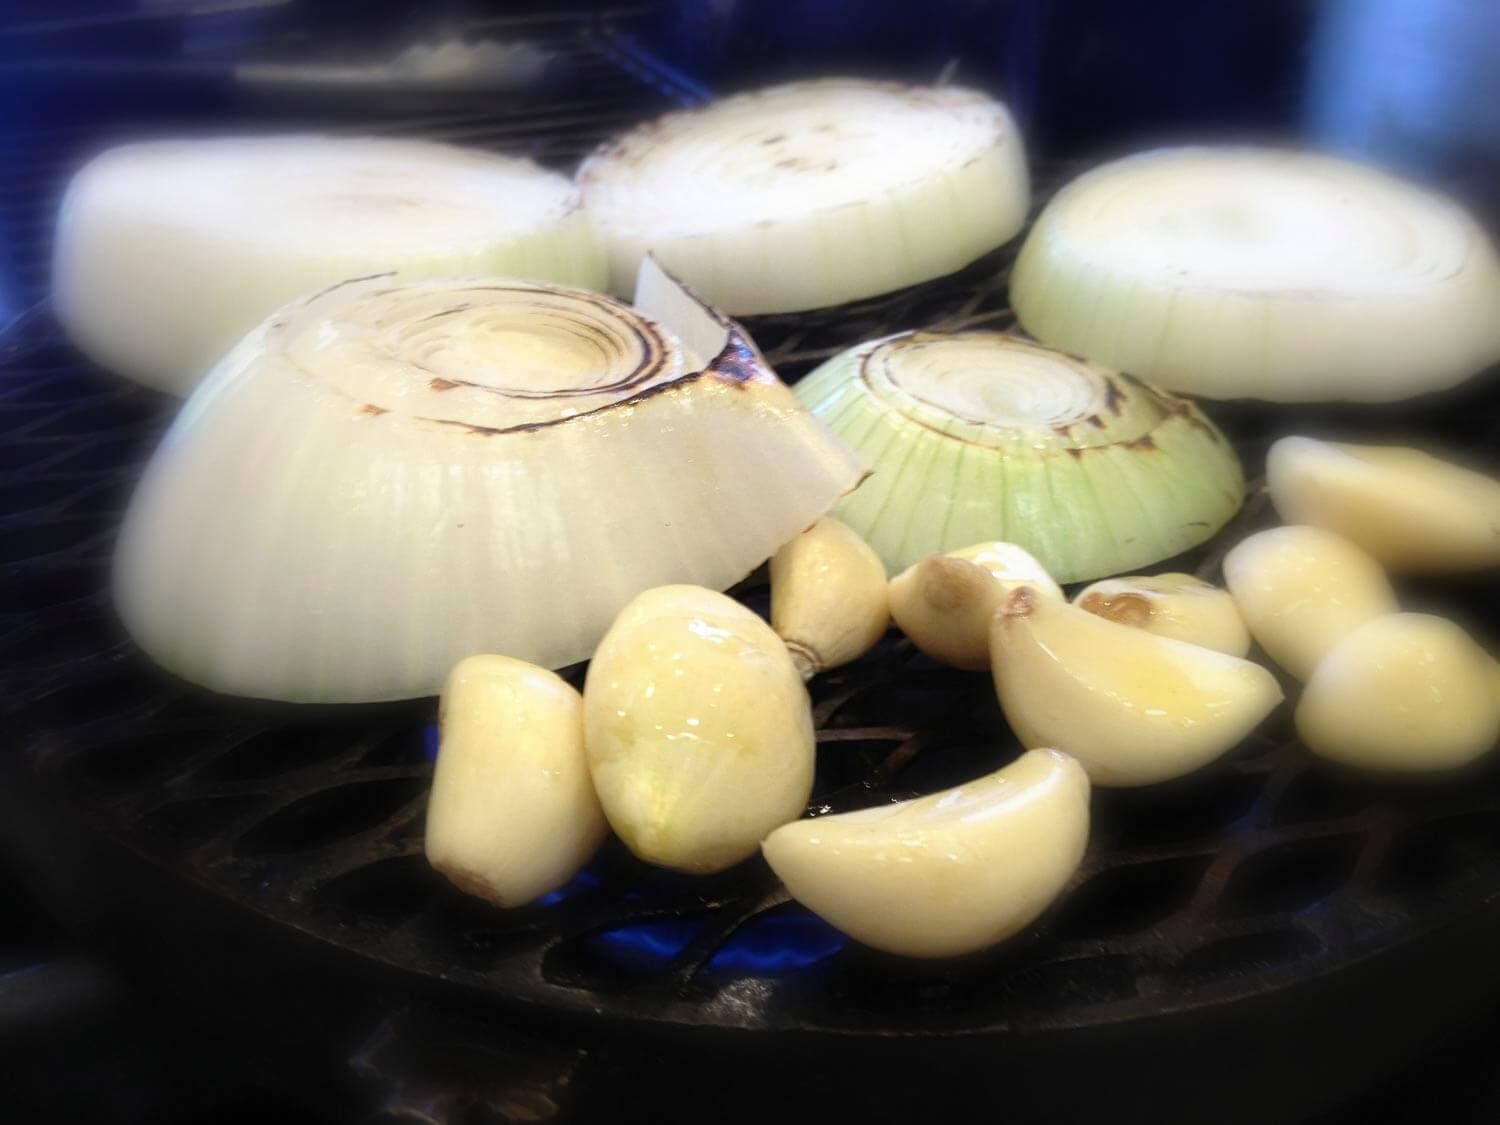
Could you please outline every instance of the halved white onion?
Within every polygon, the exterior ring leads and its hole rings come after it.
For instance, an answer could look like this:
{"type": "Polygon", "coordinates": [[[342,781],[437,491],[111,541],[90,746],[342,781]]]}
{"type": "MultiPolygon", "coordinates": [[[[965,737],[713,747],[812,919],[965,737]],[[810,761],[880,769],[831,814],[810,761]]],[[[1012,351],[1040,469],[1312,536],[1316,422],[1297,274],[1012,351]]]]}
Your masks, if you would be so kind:
{"type": "Polygon", "coordinates": [[[275,309],[295,297],[352,277],[397,270],[404,277],[504,275],[603,288],[603,249],[570,181],[527,160],[428,142],[301,135],[155,142],[117,147],[95,158],[72,179],[62,207],[54,261],[55,306],[72,339],[100,364],[159,389],[185,395],[229,348],[275,309]]]}
{"type": "Polygon", "coordinates": [[[621,606],[646,588],[672,582],[728,587],[820,515],[864,474],[856,458],[806,412],[740,332],[647,263],[636,310],[586,291],[508,280],[348,283],[285,307],[244,340],[187,402],[155,455],[128,513],[118,556],[117,593],[123,617],[147,652],[181,675],[223,691],[288,699],[347,701],[418,696],[434,692],[457,659],[488,650],[554,668],[587,658],[621,606]]]}
{"type": "Polygon", "coordinates": [[[1312,153],[1249,148],[1179,148],[1148,152],[1098,167],[1065,187],[1044,210],[1024,245],[1011,278],[1011,301],[1023,327],[1045,343],[1137,375],[1158,385],[1209,397],[1279,400],[1391,400],[1453,386],[1500,357],[1500,260],[1482,228],[1457,204],[1372,168],[1312,153]]]}
{"type": "Polygon", "coordinates": [[[601,147],[582,165],[578,181],[608,244],[612,291],[627,292],[643,255],[649,251],[707,300],[735,315],[783,312],[831,305],[882,293],[955,271],[1012,238],[1023,224],[1030,199],[1023,144],[1005,106],[978,92],[956,88],[922,88],[847,79],[823,79],[767,88],[661,117],[601,147]]]}
{"type": "Polygon", "coordinates": [[[1055,750],[1033,750],[999,771],[957,787],[914,800],[790,823],[769,834],[762,847],[766,858],[793,897],[849,935],[873,947],[908,957],[944,957],[977,951],[1016,933],[1040,915],[1066,886],[1084,855],[1089,830],[1089,780],[1075,760],[1055,750]]]}
{"type": "Polygon", "coordinates": [[[870,462],[875,473],[867,485],[840,505],[836,514],[865,538],[895,574],[927,556],[982,541],[1001,540],[1023,546],[1059,583],[1090,579],[1154,563],[1207,540],[1236,512],[1243,498],[1242,468],[1224,437],[1192,403],[1113,372],[1004,333],[911,332],[865,343],[833,357],[795,388],[810,409],[870,462]]]}
{"type": "Polygon", "coordinates": [[[1500,564],[1500,482],[1413,448],[1335,443],[1290,435],[1275,442],[1267,455],[1267,483],[1278,514],[1288,522],[1325,527],[1349,539],[1384,564],[1400,571],[1447,572],[1480,569],[1500,564]]]}

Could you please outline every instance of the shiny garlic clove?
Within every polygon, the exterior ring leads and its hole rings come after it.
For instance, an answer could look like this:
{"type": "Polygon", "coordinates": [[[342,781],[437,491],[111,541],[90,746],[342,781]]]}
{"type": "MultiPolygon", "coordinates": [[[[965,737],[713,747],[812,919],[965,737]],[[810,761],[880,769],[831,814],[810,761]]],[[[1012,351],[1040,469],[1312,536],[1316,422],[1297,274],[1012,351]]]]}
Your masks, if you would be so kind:
{"type": "Polygon", "coordinates": [[[877,949],[912,957],[943,957],[977,951],[1014,934],[1040,915],[1065,887],[1084,856],[1089,826],[1089,782],[1083,769],[1068,755],[1052,750],[1033,750],[1003,769],[964,785],[915,800],[791,823],[774,831],[763,844],[765,857],[793,897],[848,935],[877,949]]]}
{"type": "Polygon", "coordinates": [[[429,863],[462,890],[506,907],[527,903],[565,883],[596,851],[607,829],[584,753],[582,700],[575,690],[551,672],[506,656],[480,655],[462,660],[449,674],[440,702],[441,741],[427,814],[426,853],[429,863]]]}
{"type": "Polygon", "coordinates": [[[1304,681],[1322,656],[1355,627],[1397,609],[1390,583],[1377,562],[1347,540],[1327,530],[1305,526],[1284,526],[1253,534],[1228,551],[1223,564],[1226,583],[1252,635],[1273,660],[1294,677],[1304,681]]]}
{"type": "Polygon", "coordinates": [[[1303,437],[1284,437],[1272,445],[1267,457],[1267,478],[1274,506],[1286,522],[1321,526],[1343,535],[1393,570],[1438,573],[1479,569],[1500,564],[1500,482],[1412,448],[1332,443],[1303,437]]]}
{"type": "Polygon", "coordinates": [[[992,622],[993,674],[1002,709],[1013,731],[1026,747],[1057,747],[1078,758],[1098,786],[1137,786],[1175,778],[1218,758],[1243,740],[1283,697],[1272,673],[1247,660],[1119,624],[1024,587],[1014,592],[992,622]]]}
{"type": "Polygon", "coordinates": [[[1089,586],[1075,598],[1074,604],[1092,614],[1159,635],[1241,657],[1248,653],[1252,638],[1229,592],[1187,574],[1171,573],[1162,575],[1125,577],[1102,580],[1089,586]]]}
{"type": "Polygon", "coordinates": [[[814,732],[807,690],[783,642],[759,617],[727,596],[698,586],[663,586],[641,593],[621,612],[599,646],[588,671],[585,692],[586,744],[593,779],[611,826],[637,856],[649,862],[689,872],[720,871],[752,854],[769,831],[801,815],[811,791],[814,761],[814,732]]]}
{"type": "Polygon", "coordinates": [[[1411,772],[1457,768],[1493,748],[1500,733],[1500,702],[1496,698],[1493,661],[1459,626],[1440,617],[1400,612],[1372,620],[1349,633],[1320,662],[1307,683],[1295,715],[1297,730],[1308,749],[1326,758],[1373,770],[1411,772]]]}
{"type": "Polygon", "coordinates": [[[990,667],[989,621],[1013,590],[1024,584],[1060,601],[1064,594],[1034,557],[1017,545],[1001,542],[985,542],[942,555],[930,555],[890,581],[890,609],[896,624],[923,653],[945,664],[968,670],[981,670],[990,667]]]}
{"type": "Polygon", "coordinates": [[[883,636],[890,622],[886,569],[877,555],[851,528],[836,519],[825,516],[775,553],[770,562],[772,627],[785,642],[804,681],[825,670],[845,665],[867,652],[883,636]]]}

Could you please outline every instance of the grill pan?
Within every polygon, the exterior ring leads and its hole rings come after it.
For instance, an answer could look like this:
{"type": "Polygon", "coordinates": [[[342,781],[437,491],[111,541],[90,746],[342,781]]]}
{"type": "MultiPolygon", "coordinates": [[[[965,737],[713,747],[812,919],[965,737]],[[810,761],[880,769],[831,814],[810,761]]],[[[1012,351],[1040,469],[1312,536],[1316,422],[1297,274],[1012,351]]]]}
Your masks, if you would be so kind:
{"type": "MultiPolygon", "coordinates": [[[[129,929],[132,943],[171,950],[191,918],[224,934],[223,957],[196,955],[204,978],[235,976],[237,1003],[253,1007],[255,968],[224,963],[232,948],[251,960],[286,951],[314,995],[358,1021],[387,1003],[439,1003],[501,1036],[522,1027],[573,1043],[579,1035],[642,1053],[628,1084],[671,1072],[677,1100],[731,1091],[740,1106],[835,1103],[877,1115],[986,1116],[988,1091],[1010,1108],[1108,1109],[1123,1120],[1241,1120],[1294,1119],[1366,1083],[1500,994],[1488,957],[1500,923],[1500,763],[1489,761],[1449,778],[1400,786],[1363,779],[1315,761],[1298,745],[1285,707],[1227,760],[1182,781],[1141,791],[1098,791],[1090,851],[1069,895],[1027,932],[992,953],[938,965],[904,963],[855,946],[790,902],[759,859],[714,878],[684,879],[645,867],[613,843],[564,891],[533,907],[505,912],[462,897],[428,869],[421,856],[422,817],[431,766],[434,702],[328,708],[227,700],[166,678],[133,649],[111,617],[106,590],[109,547],[129,485],[175,403],[92,368],[61,339],[42,291],[50,199],[89,137],[14,135],[0,139],[13,172],[1,201],[22,293],[41,298],[0,334],[0,685],[8,712],[3,770],[13,819],[58,858],[53,890],[80,917],[120,898],[119,870],[151,887],[100,926],[129,929]],[[782,1071],[762,1083],[727,1067],[726,1054],[782,1071]],[[333,980],[377,982],[364,997],[325,995],[333,980]],[[702,1062],[690,1081],[676,1064],[689,1054],[702,1062]]],[[[866,658],[813,684],[820,752],[814,810],[843,810],[932,790],[996,768],[1017,754],[986,677],[939,668],[893,634],[866,658]]],[[[747,321],[770,363],[790,381],[849,344],[907,328],[1011,328],[1004,250],[956,276],[839,309],[747,321]]],[[[561,130],[494,113],[379,123],[379,128],[534,154],[564,165],[622,122],[692,94],[623,41],[603,41],[589,56],[627,91],[578,107],[561,130]]],[[[1420,430],[1464,452],[1495,449],[1498,397],[1483,379],[1448,399],[1353,412],[1210,405],[1255,475],[1269,439],[1290,428],[1367,435],[1420,430]]],[[[1272,521],[1258,488],[1234,526],[1208,546],[1162,566],[1217,577],[1218,556],[1239,534],[1272,521]]],[[[1412,600],[1494,622],[1494,591],[1473,582],[1413,591],[1412,600]]],[[[768,593],[761,573],[735,591],[764,612],[768,593]]],[[[197,977],[179,965],[168,970],[185,992],[197,977]]]]}

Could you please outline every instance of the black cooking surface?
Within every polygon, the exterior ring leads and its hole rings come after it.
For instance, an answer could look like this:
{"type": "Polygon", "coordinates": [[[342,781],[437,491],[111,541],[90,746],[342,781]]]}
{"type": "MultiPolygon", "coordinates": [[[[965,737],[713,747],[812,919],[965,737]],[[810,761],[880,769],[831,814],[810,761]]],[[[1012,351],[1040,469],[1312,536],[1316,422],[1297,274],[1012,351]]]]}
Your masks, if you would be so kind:
{"type": "MultiPolygon", "coordinates": [[[[857,947],[786,898],[758,858],[716,878],[683,878],[644,866],[613,843],[569,886],[532,907],[505,912],[457,894],[421,859],[422,819],[434,745],[434,702],[320,709],[216,698],[157,672],[118,631],[106,595],[108,551],[130,482],[176,403],[90,367],[60,336],[44,297],[52,200],[78,158],[108,138],[82,128],[0,135],[9,175],[0,188],[20,314],[0,338],[0,682],[12,759],[115,845],[247,918],[313,939],[328,952],[380,966],[429,995],[450,996],[515,1016],[671,1036],[684,1030],[780,1031],[821,1041],[975,1038],[1003,1045],[1117,1028],[1148,1042],[1165,1020],[1243,1016],[1247,1028],[1268,997],[1291,1025],[1326,1026],[1309,997],[1401,957],[1402,983],[1460,970],[1447,960],[1453,935],[1493,930],[1500,887],[1500,761],[1455,776],[1397,787],[1319,765],[1296,744],[1286,707],[1225,761],[1180,782],[1139,791],[1098,791],[1089,854],[1069,896],[1029,931],[994,952],[952,964],[906,963],[857,947]]],[[[986,677],[941,669],[893,634],[866,658],[813,684],[820,748],[814,812],[857,807],[943,787],[997,768],[1017,753],[986,677]]],[[[591,81],[573,102],[337,121],[325,127],[434,137],[569,163],[613,130],[697,93],[622,39],[600,32],[576,48],[591,81]]],[[[836,310],[747,322],[776,370],[791,381],[848,344],[910,327],[1010,328],[1004,250],[955,277],[836,310]]],[[[1297,423],[1366,434],[1424,429],[1481,458],[1496,445],[1496,394],[1481,383],[1446,400],[1384,410],[1300,411],[1297,423]]],[[[1209,406],[1237,442],[1253,477],[1268,439],[1292,424],[1267,407],[1209,406]]],[[[1159,569],[1192,569],[1217,580],[1217,558],[1236,536],[1271,519],[1258,490],[1226,537],[1159,569]]],[[[1327,1063],[1331,1081],[1344,1087],[1392,1065],[1412,1043],[1391,1041],[1327,1063]]],[[[1475,581],[1415,594],[1492,623],[1494,592],[1475,581]]],[[[1469,962],[1473,983],[1464,994],[1431,996],[1433,1021],[1483,1003],[1500,984],[1469,962]]],[[[738,593],[764,612],[764,576],[751,576],[738,593]]],[[[1352,1044],[1377,1028],[1349,1026],[1352,1044]]]]}

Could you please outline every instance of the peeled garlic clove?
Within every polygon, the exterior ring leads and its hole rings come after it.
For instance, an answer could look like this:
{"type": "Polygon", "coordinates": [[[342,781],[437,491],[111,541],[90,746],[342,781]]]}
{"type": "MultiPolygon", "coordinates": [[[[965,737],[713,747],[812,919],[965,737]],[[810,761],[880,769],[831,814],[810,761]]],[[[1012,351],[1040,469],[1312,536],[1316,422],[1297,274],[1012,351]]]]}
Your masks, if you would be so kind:
{"type": "Polygon", "coordinates": [[[610,825],[636,855],[649,862],[689,872],[716,872],[752,855],[767,832],[802,815],[811,790],[814,762],[814,733],[808,694],[784,643],[759,617],[729,597],[697,586],[665,586],[643,592],[626,606],[603,639],[590,666],[585,687],[586,745],[592,776],[610,825]]]}
{"type": "Polygon", "coordinates": [[[583,705],[578,692],[550,671],[502,655],[476,655],[459,662],[448,678],[440,702],[441,743],[427,813],[426,854],[430,864],[462,890],[506,907],[527,903],[563,884],[594,854],[606,832],[605,818],[591,780],[583,742],[583,705]]]}
{"type": "Polygon", "coordinates": [[[972,782],[922,798],[848,813],[797,821],[773,831],[762,846],[766,859],[793,897],[838,928],[868,946],[915,958],[953,956],[985,948],[1019,931],[1043,912],[1068,883],[1084,855],[1089,827],[1089,781],[1083,769],[1068,755],[1052,750],[1033,750],[1003,769],[972,782]]]}
{"type": "Polygon", "coordinates": [[[890,581],[890,609],[894,621],[922,652],[938,661],[965,670],[983,670],[990,664],[989,623],[992,616],[1013,590],[1024,584],[1058,600],[1064,598],[1061,590],[1031,553],[1016,545],[997,541],[977,544],[943,555],[930,555],[890,581]]]}
{"type": "Polygon", "coordinates": [[[1098,786],[1138,786],[1181,776],[1221,756],[1243,740],[1283,697],[1272,673],[1247,660],[1119,624],[1025,588],[1015,591],[991,623],[993,677],[1005,717],[1024,746],[1056,747],[1078,758],[1098,786]]]}
{"type": "Polygon", "coordinates": [[[1389,581],[1377,562],[1346,539],[1324,529],[1305,526],[1284,526],[1253,534],[1228,551],[1223,564],[1226,583],[1255,640],[1289,674],[1304,681],[1320,659],[1350,631],[1373,618],[1396,611],[1397,605],[1389,581]]]}
{"type": "Polygon", "coordinates": [[[886,569],[878,556],[853,530],[834,518],[823,517],[775,553],[770,562],[772,627],[786,644],[803,678],[849,663],[867,652],[883,636],[890,622],[886,569]]]}
{"type": "Polygon", "coordinates": [[[1444,619],[1426,614],[1397,613],[1375,619],[1350,632],[1318,665],[1306,685],[1295,715],[1297,730],[1308,748],[1321,756],[1355,766],[1377,770],[1406,772],[1457,768],[1493,748],[1500,733],[1500,701],[1496,700],[1493,661],[1460,627],[1444,619]]]}
{"type": "Polygon", "coordinates": [[[1102,580],[1089,586],[1075,598],[1074,604],[1092,614],[1159,635],[1242,657],[1250,650],[1251,637],[1230,593],[1188,574],[1171,573],[1162,575],[1125,577],[1102,580]]]}
{"type": "Polygon", "coordinates": [[[1411,448],[1333,443],[1302,437],[1284,437],[1272,445],[1267,458],[1267,479],[1277,511],[1286,522],[1322,526],[1343,535],[1392,569],[1411,572],[1448,572],[1477,569],[1500,564],[1500,482],[1411,448]]]}

